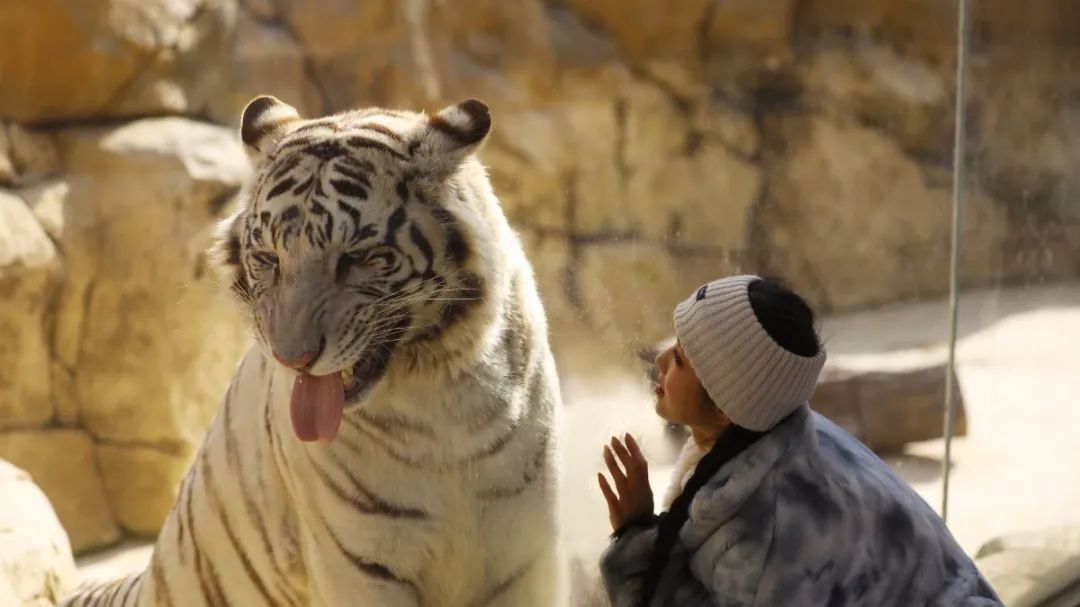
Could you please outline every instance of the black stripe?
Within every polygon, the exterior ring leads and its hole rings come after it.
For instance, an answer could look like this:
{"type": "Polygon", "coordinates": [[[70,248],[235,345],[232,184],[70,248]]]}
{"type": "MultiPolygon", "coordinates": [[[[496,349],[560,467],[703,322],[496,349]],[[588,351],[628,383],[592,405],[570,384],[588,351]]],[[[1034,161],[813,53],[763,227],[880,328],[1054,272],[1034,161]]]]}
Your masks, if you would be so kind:
{"type": "Polygon", "coordinates": [[[354,243],[366,239],[375,237],[377,235],[377,231],[374,225],[369,224],[363,226],[353,235],[352,242],[354,243]]]}
{"type": "Polygon", "coordinates": [[[349,197],[358,198],[362,200],[366,200],[368,195],[367,190],[359,184],[345,179],[335,179],[330,181],[331,186],[339,193],[349,197]]]}
{"type": "Polygon", "coordinates": [[[339,199],[336,204],[340,210],[348,214],[353,221],[354,227],[358,228],[361,220],[361,211],[352,206],[343,200],[339,199]]]}
{"type": "Polygon", "coordinates": [[[365,123],[358,126],[357,128],[363,130],[370,130],[384,135],[395,141],[399,142],[403,141],[403,137],[396,132],[383,125],[375,123],[365,123]]]}
{"type": "MultiPolygon", "coordinates": [[[[262,553],[266,555],[276,579],[285,580],[286,576],[279,566],[275,558],[273,546],[262,515],[262,511],[255,502],[252,496],[253,492],[245,483],[246,474],[238,474],[237,482],[240,487],[242,499],[248,517],[255,527],[260,543],[262,553]]],[[[235,374],[234,384],[228,390],[223,408],[223,421],[225,436],[225,443],[226,459],[231,469],[239,473],[242,469],[240,450],[232,423],[232,411],[236,387],[247,362],[246,357],[235,374]]],[[[284,595],[290,594],[282,589],[284,595]]]]}
{"type": "Polygon", "coordinates": [[[445,249],[444,254],[448,263],[460,265],[464,265],[470,254],[470,249],[452,214],[444,208],[434,207],[430,210],[434,218],[443,226],[445,242],[445,249]]]}
{"type": "Polygon", "coordinates": [[[294,178],[288,177],[277,183],[266,196],[267,202],[289,190],[295,186],[297,182],[294,178]]]}
{"type": "Polygon", "coordinates": [[[435,437],[435,430],[430,426],[422,422],[410,420],[402,416],[398,415],[390,419],[383,415],[378,415],[366,409],[359,408],[354,411],[357,417],[382,431],[389,436],[395,435],[394,429],[399,429],[429,437],[435,437]]]}
{"type": "Polygon", "coordinates": [[[330,452],[336,466],[349,480],[359,496],[352,496],[332,478],[328,472],[318,462],[310,457],[312,465],[324,483],[332,489],[339,499],[353,506],[358,510],[366,514],[408,519],[415,520],[425,520],[429,518],[428,513],[420,509],[391,504],[371,491],[353,473],[346,463],[330,452]]]}
{"type": "Polygon", "coordinates": [[[237,265],[240,263],[241,245],[239,238],[235,236],[230,236],[226,242],[225,251],[226,249],[226,256],[225,263],[229,265],[237,265]]]}
{"type": "Polygon", "coordinates": [[[327,119],[322,119],[309,122],[297,128],[293,132],[293,134],[314,130],[321,128],[327,128],[335,132],[339,130],[334,119],[331,118],[327,119]]]}
{"type": "MultiPolygon", "coordinates": [[[[184,519],[186,519],[186,526],[191,538],[191,545],[193,554],[197,561],[199,553],[192,512],[192,503],[190,485],[194,482],[194,478],[189,484],[188,498],[184,510],[184,519]]],[[[195,473],[193,468],[188,474],[193,477],[195,473]]]]}
{"type": "Polygon", "coordinates": [[[268,605],[274,605],[278,604],[270,595],[263,581],[254,568],[246,553],[242,548],[230,521],[228,513],[213,481],[212,472],[208,459],[204,457],[201,462],[203,474],[205,479],[205,487],[210,506],[218,517],[226,536],[237,555],[245,572],[268,605]]]}
{"type": "Polygon", "coordinates": [[[356,136],[348,139],[347,142],[350,146],[357,148],[373,149],[384,152],[400,160],[404,160],[408,159],[405,155],[382,142],[364,137],[356,136]]]}
{"type": "Polygon", "coordinates": [[[160,558],[153,558],[151,565],[151,573],[155,586],[155,595],[156,605],[170,607],[174,604],[171,591],[166,581],[160,558]]]}
{"type": "Polygon", "coordinates": [[[298,195],[308,190],[312,185],[314,180],[314,176],[310,175],[307,178],[298,184],[293,188],[292,193],[294,195],[298,195]]]}
{"type": "Polygon", "coordinates": [[[200,590],[207,603],[215,606],[228,604],[225,599],[223,588],[221,587],[220,578],[212,562],[208,559],[204,560],[200,551],[195,550],[195,566],[200,585],[200,590]],[[209,581],[206,579],[209,575],[209,581]]]}
{"type": "Polygon", "coordinates": [[[527,470],[523,476],[521,481],[514,486],[489,488],[480,492],[480,498],[487,500],[507,499],[518,496],[531,486],[541,475],[544,470],[548,454],[548,448],[550,440],[550,430],[545,430],[539,441],[538,449],[532,463],[531,469],[527,470]]]}
{"type": "Polygon", "coordinates": [[[338,158],[338,170],[343,165],[351,169],[365,172],[369,174],[376,174],[376,168],[374,164],[368,160],[356,158],[350,155],[346,155],[338,158]]]}
{"type": "Polygon", "coordinates": [[[483,598],[473,604],[476,607],[484,607],[491,604],[494,600],[498,598],[517,582],[524,577],[527,572],[534,566],[535,559],[519,569],[504,580],[495,585],[485,594],[483,598]]]}
{"type": "Polygon", "coordinates": [[[375,578],[400,584],[409,588],[419,597],[420,591],[416,583],[397,576],[385,565],[356,554],[348,550],[327,523],[324,519],[323,525],[340,552],[358,569],[366,574],[375,578]]]}
{"type": "Polygon", "coordinates": [[[185,495],[189,500],[190,496],[190,480],[192,475],[189,473],[184,478],[182,482],[174,509],[176,513],[177,527],[177,536],[176,540],[181,561],[183,560],[186,530],[184,518],[180,515],[184,509],[185,495]]]}
{"type": "Polygon", "coordinates": [[[401,198],[402,203],[407,203],[409,196],[409,189],[405,180],[399,180],[396,186],[396,191],[397,195],[401,198]]]}
{"type": "Polygon", "coordinates": [[[421,252],[426,263],[423,267],[428,270],[432,267],[434,259],[434,252],[429,242],[415,225],[412,225],[409,232],[411,241],[421,252]]]}
{"type": "Polygon", "coordinates": [[[329,241],[333,239],[334,220],[333,215],[327,212],[324,217],[322,228],[324,240],[329,241]]]}
{"type": "Polygon", "coordinates": [[[292,156],[288,156],[282,160],[279,164],[273,171],[271,175],[272,179],[279,179],[289,172],[296,168],[302,160],[301,156],[294,155],[292,156]]]}
{"type": "Polygon", "coordinates": [[[370,189],[372,187],[367,175],[361,170],[367,170],[367,172],[374,172],[373,168],[358,170],[346,165],[342,164],[336,167],[337,172],[360,183],[365,187],[370,189]]]}
{"type": "MultiPolygon", "coordinates": [[[[323,140],[317,141],[312,138],[308,138],[300,140],[297,145],[303,146],[301,153],[305,155],[310,156],[326,161],[346,154],[347,152],[343,146],[337,141],[333,140],[323,140]]],[[[282,149],[286,149],[292,147],[290,144],[282,145],[282,149]]]]}
{"type": "Polygon", "coordinates": [[[129,582],[120,600],[120,606],[126,606],[129,598],[134,588],[141,586],[142,574],[136,574],[127,578],[129,582]]]}
{"type": "MultiPolygon", "coordinates": [[[[352,429],[364,435],[373,443],[380,447],[389,457],[402,464],[413,468],[430,469],[436,471],[452,470],[452,466],[428,466],[417,460],[410,458],[406,454],[398,452],[396,448],[385,440],[382,436],[375,433],[346,416],[343,421],[352,429]]],[[[340,442],[356,455],[367,454],[364,450],[350,439],[339,434],[334,442],[340,442]]]]}
{"type": "Polygon", "coordinates": [[[397,230],[406,222],[406,213],[404,209],[399,206],[392,214],[388,220],[386,227],[386,232],[385,241],[390,246],[395,246],[396,244],[397,230]]]}

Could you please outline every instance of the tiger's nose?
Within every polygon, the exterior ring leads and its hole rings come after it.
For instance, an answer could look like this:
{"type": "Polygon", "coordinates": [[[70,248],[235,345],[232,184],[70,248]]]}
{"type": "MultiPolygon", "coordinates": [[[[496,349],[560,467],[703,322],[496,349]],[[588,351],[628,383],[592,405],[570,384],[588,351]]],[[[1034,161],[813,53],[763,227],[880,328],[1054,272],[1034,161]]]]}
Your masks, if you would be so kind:
{"type": "Polygon", "coordinates": [[[286,367],[296,370],[306,370],[318,358],[325,344],[325,340],[321,340],[317,348],[305,351],[297,355],[292,356],[275,351],[273,353],[274,358],[281,364],[286,367]]]}
{"type": "Polygon", "coordinates": [[[308,367],[318,355],[317,351],[311,350],[303,353],[294,358],[290,359],[280,355],[275,352],[274,357],[282,365],[295,370],[302,370],[308,367]]]}

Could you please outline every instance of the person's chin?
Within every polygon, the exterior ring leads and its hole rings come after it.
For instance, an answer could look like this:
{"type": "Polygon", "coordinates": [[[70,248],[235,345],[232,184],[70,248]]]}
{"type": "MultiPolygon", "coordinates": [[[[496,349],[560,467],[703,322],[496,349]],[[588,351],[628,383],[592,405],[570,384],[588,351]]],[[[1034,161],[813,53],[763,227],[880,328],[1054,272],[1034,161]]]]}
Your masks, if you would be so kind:
{"type": "Polygon", "coordinates": [[[666,413],[663,400],[658,398],[654,405],[654,410],[657,416],[667,421],[671,421],[666,413]]]}

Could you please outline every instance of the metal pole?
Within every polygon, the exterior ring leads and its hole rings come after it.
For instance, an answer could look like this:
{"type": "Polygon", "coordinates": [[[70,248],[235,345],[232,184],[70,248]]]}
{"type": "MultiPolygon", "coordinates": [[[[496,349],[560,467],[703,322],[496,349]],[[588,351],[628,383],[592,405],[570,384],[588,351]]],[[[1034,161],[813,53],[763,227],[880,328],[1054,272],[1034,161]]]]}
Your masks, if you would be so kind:
{"type": "Polygon", "coordinates": [[[955,353],[957,337],[959,268],[962,245],[962,230],[966,172],[965,166],[966,86],[966,66],[970,28],[970,9],[969,0],[958,0],[955,126],[954,132],[951,252],[950,258],[949,331],[947,371],[945,391],[945,412],[944,427],[945,449],[942,473],[943,481],[941,515],[943,520],[947,522],[951,457],[951,447],[954,429],[955,396],[954,392],[955,362],[955,353]]]}

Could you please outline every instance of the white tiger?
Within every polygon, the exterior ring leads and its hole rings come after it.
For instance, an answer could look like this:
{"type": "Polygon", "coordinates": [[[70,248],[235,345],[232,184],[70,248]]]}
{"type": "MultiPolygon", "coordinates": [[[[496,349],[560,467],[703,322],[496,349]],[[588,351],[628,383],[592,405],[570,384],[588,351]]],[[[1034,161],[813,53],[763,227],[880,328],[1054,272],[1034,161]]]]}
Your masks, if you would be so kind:
{"type": "Polygon", "coordinates": [[[303,121],[289,105],[266,95],[253,100],[244,111],[240,133],[256,172],[242,210],[222,224],[215,257],[253,320],[256,342],[243,359],[165,523],[146,572],[76,593],[65,605],[354,605],[389,606],[553,605],[563,592],[556,526],[556,419],[561,399],[544,316],[530,267],[474,152],[491,130],[488,108],[472,99],[432,115],[372,108],[303,121]]]}

